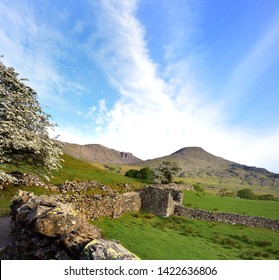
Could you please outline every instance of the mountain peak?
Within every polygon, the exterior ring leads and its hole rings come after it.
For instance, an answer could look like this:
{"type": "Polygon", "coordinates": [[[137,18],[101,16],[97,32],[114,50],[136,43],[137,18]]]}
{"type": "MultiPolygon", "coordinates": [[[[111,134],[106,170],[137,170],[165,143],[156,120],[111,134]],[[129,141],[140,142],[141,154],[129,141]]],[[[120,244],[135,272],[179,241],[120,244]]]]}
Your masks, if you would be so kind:
{"type": "Polygon", "coordinates": [[[208,153],[205,150],[200,147],[194,146],[192,147],[185,147],[178,150],[171,154],[172,155],[179,154],[183,154],[197,152],[204,152],[208,153]]]}
{"type": "Polygon", "coordinates": [[[198,160],[209,162],[214,162],[222,160],[222,161],[226,161],[226,160],[209,153],[202,148],[200,147],[185,147],[171,154],[170,157],[183,160],[189,160],[193,159],[198,160]]]}

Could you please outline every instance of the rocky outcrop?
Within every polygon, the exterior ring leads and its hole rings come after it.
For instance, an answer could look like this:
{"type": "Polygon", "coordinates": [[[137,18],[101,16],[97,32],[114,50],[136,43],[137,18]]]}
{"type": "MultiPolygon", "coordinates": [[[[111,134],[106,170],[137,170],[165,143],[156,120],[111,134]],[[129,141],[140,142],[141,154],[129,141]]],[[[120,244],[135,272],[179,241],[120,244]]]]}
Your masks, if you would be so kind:
{"type": "Polygon", "coordinates": [[[13,198],[12,211],[12,227],[10,241],[6,251],[5,259],[92,259],[104,258],[107,257],[112,258],[111,253],[115,256],[117,255],[118,259],[123,258],[133,259],[135,256],[127,253],[123,254],[125,250],[120,244],[108,244],[103,247],[103,255],[93,249],[92,244],[103,244],[103,240],[99,240],[101,236],[101,231],[96,227],[88,223],[84,217],[78,215],[76,211],[71,206],[58,202],[55,198],[46,196],[36,196],[32,193],[19,191],[18,195],[13,198]],[[110,245],[113,250],[109,250],[110,245]]]}
{"type": "Polygon", "coordinates": [[[203,220],[213,222],[219,222],[228,223],[236,225],[243,225],[251,227],[257,227],[270,229],[275,230],[279,230],[279,220],[274,220],[266,218],[253,216],[246,216],[238,214],[228,213],[220,213],[203,210],[199,209],[187,208],[180,206],[176,206],[174,213],[176,215],[187,217],[187,218],[203,220]]]}
{"type": "MultiPolygon", "coordinates": [[[[18,171],[14,171],[6,174],[13,178],[13,182],[12,185],[20,187],[29,186],[33,186],[40,187],[51,190],[51,191],[60,192],[64,194],[69,192],[74,193],[79,193],[77,194],[85,193],[89,191],[96,191],[102,193],[112,194],[116,194],[117,192],[108,186],[104,185],[99,182],[94,180],[80,181],[69,181],[67,180],[63,183],[56,186],[42,181],[40,179],[38,176],[31,174],[23,173],[18,171]]],[[[0,180],[0,190],[12,184],[8,182],[8,181],[0,180]]]]}

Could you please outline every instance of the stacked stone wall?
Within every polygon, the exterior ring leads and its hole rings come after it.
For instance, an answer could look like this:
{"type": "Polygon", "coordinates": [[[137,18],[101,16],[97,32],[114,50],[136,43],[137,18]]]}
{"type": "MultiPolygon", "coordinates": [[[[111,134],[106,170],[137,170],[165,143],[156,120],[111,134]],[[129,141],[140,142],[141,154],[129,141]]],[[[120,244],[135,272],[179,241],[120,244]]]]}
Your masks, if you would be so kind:
{"type": "Polygon", "coordinates": [[[203,210],[199,209],[187,208],[180,206],[176,206],[174,212],[175,215],[183,216],[188,218],[195,219],[203,220],[213,222],[219,222],[228,223],[236,225],[242,225],[252,227],[257,227],[270,229],[275,230],[279,230],[279,220],[274,220],[266,218],[253,216],[246,216],[238,214],[228,213],[220,213],[203,210]]]}
{"type": "Polygon", "coordinates": [[[92,190],[97,191],[99,191],[103,193],[112,194],[116,194],[117,192],[108,186],[104,185],[99,182],[94,180],[80,181],[70,181],[66,180],[63,184],[59,184],[58,186],[59,190],[62,194],[65,194],[69,192],[80,194],[85,193],[92,190]]]}
{"type": "Polygon", "coordinates": [[[32,174],[24,173],[18,171],[14,171],[6,174],[10,176],[11,176],[13,180],[12,183],[7,180],[6,181],[0,180],[0,189],[2,189],[11,186],[9,185],[19,186],[17,187],[31,186],[35,186],[44,188],[48,189],[52,191],[59,191],[59,189],[57,186],[47,183],[43,182],[38,176],[32,174]]]}
{"type": "Polygon", "coordinates": [[[136,192],[131,192],[129,193],[121,194],[83,195],[74,194],[72,195],[59,195],[55,196],[57,200],[63,203],[68,203],[80,214],[84,216],[88,219],[97,219],[104,216],[116,218],[127,212],[136,212],[140,211],[141,207],[141,200],[140,193],[136,192]]]}
{"type": "Polygon", "coordinates": [[[136,256],[119,244],[113,241],[101,239],[101,230],[90,224],[71,207],[67,204],[62,204],[53,197],[43,196],[36,196],[31,193],[19,191],[19,194],[13,198],[12,211],[12,227],[9,244],[5,250],[5,259],[28,259],[26,260],[35,259],[43,260],[52,259],[59,259],[63,260],[71,259],[100,260],[104,259],[108,260],[117,259],[115,260],[128,259],[138,259],[136,256]]]}

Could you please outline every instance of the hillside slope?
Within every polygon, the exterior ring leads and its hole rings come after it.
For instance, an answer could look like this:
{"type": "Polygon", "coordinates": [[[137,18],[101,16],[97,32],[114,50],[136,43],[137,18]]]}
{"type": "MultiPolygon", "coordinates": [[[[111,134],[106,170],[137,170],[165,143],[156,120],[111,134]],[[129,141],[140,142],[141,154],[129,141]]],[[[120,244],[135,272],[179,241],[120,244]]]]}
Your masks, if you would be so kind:
{"type": "Polygon", "coordinates": [[[141,188],[146,184],[142,180],[134,178],[129,178],[117,173],[98,168],[89,163],[75,158],[69,155],[65,154],[62,157],[63,161],[62,164],[62,168],[52,173],[52,178],[50,179],[50,183],[55,184],[61,184],[67,180],[71,181],[73,180],[82,181],[91,180],[95,180],[103,184],[111,187],[114,189],[122,191],[123,186],[127,184],[131,187],[131,189],[137,188],[141,188]]]}
{"type": "Polygon", "coordinates": [[[184,172],[186,172],[188,176],[201,174],[205,172],[209,175],[215,175],[225,171],[233,162],[224,159],[211,154],[199,147],[185,147],[167,156],[145,161],[141,164],[152,166],[158,165],[161,161],[174,161],[178,163],[184,172]]]}
{"type": "Polygon", "coordinates": [[[195,178],[214,178],[220,181],[234,182],[234,184],[243,185],[247,186],[252,185],[263,187],[279,188],[279,174],[273,173],[263,168],[252,167],[236,163],[211,154],[199,147],[185,147],[167,156],[142,162],[141,165],[146,166],[155,166],[164,161],[176,161],[182,169],[180,177],[195,178]]]}
{"type": "Polygon", "coordinates": [[[75,158],[83,160],[90,162],[96,162],[108,164],[132,164],[137,163],[143,161],[132,154],[125,152],[120,152],[116,150],[108,148],[104,146],[97,144],[78,145],[78,144],[65,143],[64,149],[64,153],[69,155],[75,158]]]}

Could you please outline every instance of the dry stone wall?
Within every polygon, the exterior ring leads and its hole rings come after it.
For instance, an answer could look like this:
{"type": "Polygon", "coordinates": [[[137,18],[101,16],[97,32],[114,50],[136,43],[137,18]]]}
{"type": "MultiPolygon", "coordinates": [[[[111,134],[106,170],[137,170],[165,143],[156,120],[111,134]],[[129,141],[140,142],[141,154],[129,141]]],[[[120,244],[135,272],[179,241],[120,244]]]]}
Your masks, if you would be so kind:
{"type": "Polygon", "coordinates": [[[117,192],[111,188],[107,186],[102,184],[99,182],[94,180],[80,181],[70,181],[66,180],[63,184],[59,184],[58,186],[59,190],[62,194],[65,194],[69,192],[80,194],[85,193],[91,190],[97,191],[97,190],[103,193],[112,194],[116,194],[117,192]]]}
{"type": "Polygon", "coordinates": [[[136,192],[129,192],[131,193],[120,194],[84,195],[72,194],[74,195],[58,195],[54,197],[61,202],[69,204],[80,214],[86,217],[86,219],[97,219],[103,216],[111,217],[115,218],[120,217],[123,213],[130,212],[136,212],[140,211],[141,207],[141,202],[140,193],[136,192]]]}
{"type": "Polygon", "coordinates": [[[193,219],[206,220],[204,221],[219,222],[228,223],[236,225],[243,225],[253,227],[257,227],[270,229],[275,230],[279,230],[279,220],[274,220],[266,218],[260,217],[250,216],[246,216],[238,214],[226,213],[222,213],[212,212],[204,210],[198,209],[187,208],[180,206],[176,206],[174,213],[176,215],[182,216],[193,219]]]}
{"type": "MultiPolygon", "coordinates": [[[[14,171],[6,174],[12,176],[13,180],[13,181],[12,185],[20,187],[23,186],[35,186],[44,188],[48,189],[52,191],[59,191],[59,188],[56,186],[51,184],[47,184],[39,179],[39,177],[35,175],[26,173],[22,173],[18,171],[14,171]]],[[[12,184],[8,181],[6,181],[0,180],[0,189],[2,189],[8,187],[12,184]]]]}
{"type": "Polygon", "coordinates": [[[167,217],[173,214],[189,218],[217,222],[223,222],[232,224],[266,228],[279,231],[279,220],[273,220],[260,217],[252,217],[227,213],[218,213],[197,209],[186,208],[182,207],[183,193],[173,185],[169,186],[162,185],[148,186],[140,192],[131,192],[123,194],[119,194],[110,188],[94,181],[78,182],[65,182],[65,184],[56,187],[60,193],[52,196],[36,196],[31,193],[21,191],[13,200],[12,209],[12,226],[10,243],[6,251],[6,259],[136,259],[137,257],[115,242],[101,239],[101,233],[99,229],[88,224],[87,220],[94,219],[104,216],[119,217],[126,212],[137,212],[141,210],[147,211],[160,216],[167,217]],[[102,194],[82,194],[93,189],[102,191],[102,194]]]}
{"type": "Polygon", "coordinates": [[[101,194],[95,194],[91,195],[85,194],[80,194],[91,184],[95,185],[91,182],[84,182],[80,183],[74,182],[66,182],[65,185],[59,187],[62,194],[56,195],[55,198],[61,202],[69,204],[80,214],[84,215],[88,219],[97,219],[103,216],[107,216],[115,218],[120,217],[123,213],[130,212],[137,212],[141,210],[147,211],[157,215],[166,217],[173,214],[175,206],[182,205],[183,197],[183,193],[179,190],[173,188],[168,188],[168,185],[164,185],[148,186],[143,190],[139,192],[131,192],[120,194],[103,185],[97,186],[108,192],[101,194]],[[69,191],[74,192],[74,194],[68,194],[69,191]],[[83,186],[85,183],[85,189],[83,186]]]}
{"type": "Polygon", "coordinates": [[[86,217],[86,219],[97,219],[103,216],[107,216],[115,218],[120,217],[123,213],[128,212],[138,212],[141,208],[141,203],[140,194],[137,192],[132,192],[120,194],[111,188],[100,183],[96,181],[91,180],[89,181],[84,181],[80,182],[76,181],[67,181],[63,184],[59,185],[60,194],[55,196],[56,199],[63,203],[69,204],[80,214],[86,217]],[[85,194],[89,191],[100,192],[100,194],[85,194]]]}
{"type": "Polygon", "coordinates": [[[79,259],[98,260],[107,259],[109,260],[114,259],[118,260],[125,259],[139,259],[118,243],[101,239],[101,230],[90,224],[69,205],[58,202],[55,198],[46,196],[36,196],[31,193],[19,191],[18,195],[14,197],[12,207],[12,230],[10,236],[10,241],[6,250],[5,259],[79,259]]]}

